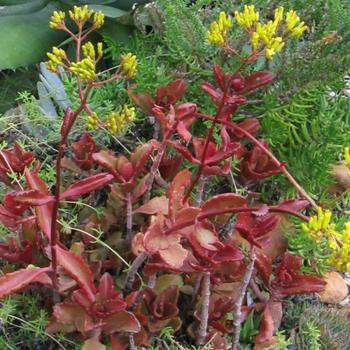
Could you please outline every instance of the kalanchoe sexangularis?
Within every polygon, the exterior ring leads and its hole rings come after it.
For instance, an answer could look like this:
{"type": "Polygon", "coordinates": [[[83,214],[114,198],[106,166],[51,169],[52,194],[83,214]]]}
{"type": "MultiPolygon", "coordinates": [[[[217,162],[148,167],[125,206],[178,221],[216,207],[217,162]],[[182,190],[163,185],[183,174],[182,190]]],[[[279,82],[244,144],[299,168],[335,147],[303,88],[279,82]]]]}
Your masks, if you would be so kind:
{"type": "Polygon", "coordinates": [[[76,164],[83,170],[87,171],[91,169],[93,163],[93,159],[92,156],[96,149],[95,143],[91,136],[87,133],[84,133],[76,143],[75,141],[72,145],[72,150],[74,154],[74,158],[73,159],[76,164]]]}

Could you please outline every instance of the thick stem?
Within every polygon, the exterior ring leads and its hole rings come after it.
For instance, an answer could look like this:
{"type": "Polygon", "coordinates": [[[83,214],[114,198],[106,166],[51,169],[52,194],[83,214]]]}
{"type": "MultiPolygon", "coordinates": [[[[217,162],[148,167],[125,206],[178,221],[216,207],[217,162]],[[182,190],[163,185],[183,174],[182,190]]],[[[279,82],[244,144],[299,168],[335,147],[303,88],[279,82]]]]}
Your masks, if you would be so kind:
{"type": "Polygon", "coordinates": [[[159,148],[155,159],[150,170],[150,175],[147,181],[146,182],[147,190],[144,195],[143,197],[143,201],[146,202],[150,200],[151,191],[154,181],[157,172],[161,161],[163,157],[164,153],[166,149],[166,143],[167,139],[165,136],[164,139],[159,148]]]}
{"type": "Polygon", "coordinates": [[[199,273],[196,277],[195,285],[192,292],[191,304],[194,305],[195,302],[201,285],[201,282],[203,278],[203,274],[201,273],[199,273]]]}
{"type": "Polygon", "coordinates": [[[194,203],[193,206],[198,207],[201,205],[203,199],[203,195],[206,182],[208,178],[207,176],[202,174],[200,177],[197,190],[196,198],[194,203]]]}
{"type": "Polygon", "coordinates": [[[135,342],[134,338],[134,334],[133,333],[129,333],[129,349],[132,350],[136,350],[135,342]]]}
{"type": "Polygon", "coordinates": [[[132,239],[132,198],[132,197],[130,192],[129,191],[126,195],[126,223],[127,239],[130,243],[132,239]]]}
{"type": "Polygon", "coordinates": [[[251,280],[254,268],[256,257],[254,247],[252,247],[250,254],[250,261],[247,267],[247,269],[240,287],[239,293],[236,300],[234,304],[233,315],[234,319],[233,320],[232,346],[231,350],[239,350],[239,340],[241,328],[241,309],[244,298],[246,294],[247,288],[251,280]]]}
{"type": "Polygon", "coordinates": [[[207,334],[208,320],[209,316],[210,294],[210,272],[206,272],[203,274],[202,285],[202,301],[201,314],[201,318],[197,339],[197,345],[201,345],[205,344],[207,334]]]}
{"type": "Polygon", "coordinates": [[[148,255],[146,252],[143,252],[136,257],[130,267],[127,273],[125,281],[125,290],[130,290],[135,280],[135,276],[136,276],[138,270],[145,261],[147,259],[148,255]]]}
{"type": "Polygon", "coordinates": [[[157,274],[156,273],[152,275],[149,278],[147,285],[148,288],[152,288],[152,290],[155,286],[157,278],[157,274]]]}

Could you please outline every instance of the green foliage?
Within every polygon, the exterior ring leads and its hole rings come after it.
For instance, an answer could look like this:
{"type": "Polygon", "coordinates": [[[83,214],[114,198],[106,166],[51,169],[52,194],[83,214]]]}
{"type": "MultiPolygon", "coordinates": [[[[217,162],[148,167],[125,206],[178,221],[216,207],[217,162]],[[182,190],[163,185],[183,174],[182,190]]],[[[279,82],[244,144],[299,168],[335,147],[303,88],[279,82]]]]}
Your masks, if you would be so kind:
{"type": "Polygon", "coordinates": [[[316,241],[313,239],[306,233],[300,229],[295,233],[288,234],[286,235],[288,242],[288,250],[297,255],[301,257],[303,261],[302,272],[312,274],[322,275],[330,269],[330,265],[328,261],[329,257],[329,252],[327,240],[324,238],[320,240],[316,241]]]}
{"type": "Polygon", "coordinates": [[[319,350],[348,350],[350,347],[349,331],[350,333],[350,317],[349,313],[346,309],[330,308],[320,305],[318,306],[313,306],[305,310],[302,314],[299,321],[298,344],[300,350],[319,350]]]}
{"type": "Polygon", "coordinates": [[[242,326],[240,334],[240,343],[245,344],[252,344],[254,336],[258,333],[258,331],[261,319],[261,315],[255,315],[254,310],[248,315],[248,316],[242,326]]]}
{"type": "Polygon", "coordinates": [[[78,5],[91,4],[91,8],[105,13],[109,27],[114,25],[114,29],[119,28],[116,22],[120,21],[125,22],[125,17],[135,3],[146,3],[148,0],[124,0],[120,1],[98,0],[91,1],[69,0],[56,1],[42,0],[32,0],[24,2],[21,0],[15,1],[0,1],[1,9],[1,13],[0,24],[2,29],[0,37],[0,44],[3,49],[0,58],[0,69],[12,69],[28,65],[39,62],[44,56],[47,50],[52,46],[60,44],[67,36],[63,32],[52,30],[48,25],[49,20],[53,11],[70,8],[74,5],[78,5]]]}
{"type": "MultiPolygon", "coordinates": [[[[344,146],[348,144],[350,139],[350,130],[348,126],[350,121],[350,100],[341,96],[331,99],[328,94],[330,87],[323,83],[319,82],[306,87],[291,97],[289,101],[285,103],[279,102],[270,95],[266,97],[263,106],[259,107],[261,115],[262,136],[267,139],[272,149],[278,158],[286,162],[288,168],[294,176],[308,192],[315,196],[325,191],[326,187],[333,182],[329,174],[330,166],[340,159],[344,146]]],[[[286,193],[286,197],[291,197],[295,191],[287,183],[281,176],[272,180],[279,194],[286,193]]],[[[271,186],[271,181],[267,181],[266,186],[271,186]]]]}

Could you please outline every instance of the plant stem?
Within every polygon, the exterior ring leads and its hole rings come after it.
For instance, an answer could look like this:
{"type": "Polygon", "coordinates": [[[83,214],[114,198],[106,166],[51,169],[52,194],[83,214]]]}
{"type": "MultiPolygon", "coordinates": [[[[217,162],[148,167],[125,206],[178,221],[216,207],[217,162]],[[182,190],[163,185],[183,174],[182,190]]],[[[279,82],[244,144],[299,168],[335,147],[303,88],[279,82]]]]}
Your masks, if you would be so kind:
{"type": "Polygon", "coordinates": [[[154,288],[156,283],[157,275],[155,272],[154,274],[150,276],[148,281],[147,286],[148,288],[152,288],[152,289],[154,288]]]}
{"type": "Polygon", "coordinates": [[[210,294],[210,272],[206,272],[203,274],[202,285],[202,301],[201,316],[201,320],[199,328],[197,341],[197,345],[201,345],[205,344],[207,334],[208,320],[209,316],[210,294]]]}
{"type": "Polygon", "coordinates": [[[206,182],[208,178],[206,175],[202,174],[201,174],[198,185],[196,197],[195,201],[193,205],[196,207],[199,207],[201,204],[203,199],[203,195],[206,182]]]}
{"type": "Polygon", "coordinates": [[[127,273],[125,281],[125,290],[130,290],[132,287],[133,283],[135,279],[135,276],[137,272],[140,267],[144,262],[147,259],[148,255],[146,252],[143,252],[136,257],[130,267],[127,273]]]}
{"type": "Polygon", "coordinates": [[[136,350],[135,342],[134,338],[134,334],[133,333],[129,333],[129,346],[130,350],[136,350]]]}
{"type": "Polygon", "coordinates": [[[131,192],[127,192],[126,197],[126,223],[127,239],[130,243],[132,239],[132,199],[131,192]]]}
{"type": "Polygon", "coordinates": [[[199,273],[196,277],[195,285],[192,292],[191,304],[193,305],[195,303],[196,299],[197,296],[201,285],[201,282],[203,278],[203,274],[201,273],[199,273]]]}
{"type": "MultiPolygon", "coordinates": [[[[235,129],[246,136],[249,140],[261,149],[275,164],[275,165],[281,169],[281,171],[291,184],[294,186],[301,196],[308,200],[314,209],[318,209],[318,205],[315,202],[289,172],[286,168],[285,164],[281,162],[273,155],[271,151],[267,149],[264,145],[249,132],[230,121],[220,120],[220,123],[232,129],[235,129]]],[[[200,113],[196,114],[204,119],[215,121],[215,119],[211,116],[200,113]]]]}
{"type": "Polygon", "coordinates": [[[234,304],[233,315],[234,319],[233,320],[232,346],[231,350],[239,350],[239,340],[241,328],[241,309],[244,297],[246,294],[247,288],[250,282],[254,268],[256,258],[255,249],[253,245],[250,252],[250,262],[247,267],[237,298],[234,304]]]}
{"type": "Polygon", "coordinates": [[[154,180],[157,172],[165,151],[166,150],[167,138],[165,135],[164,138],[159,148],[155,159],[150,170],[150,175],[146,182],[147,190],[143,197],[143,201],[147,203],[150,199],[152,186],[153,186],[154,180]]]}

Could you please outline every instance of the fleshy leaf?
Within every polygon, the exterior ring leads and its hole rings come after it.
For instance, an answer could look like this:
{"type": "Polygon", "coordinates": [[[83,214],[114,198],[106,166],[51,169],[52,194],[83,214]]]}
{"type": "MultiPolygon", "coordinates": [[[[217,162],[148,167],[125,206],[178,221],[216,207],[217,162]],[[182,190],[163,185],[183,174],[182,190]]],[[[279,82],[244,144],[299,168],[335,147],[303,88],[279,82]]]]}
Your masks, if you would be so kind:
{"type": "Polygon", "coordinates": [[[88,193],[95,191],[105,186],[113,181],[114,177],[113,175],[106,173],[99,173],[101,174],[94,175],[90,177],[80,180],[76,182],[70,186],[60,195],[60,199],[72,198],[76,198],[88,193]]]}
{"type": "Polygon", "coordinates": [[[91,271],[86,263],[83,258],[73,253],[58,246],[55,246],[56,251],[58,263],[74,280],[76,280],[81,289],[85,292],[90,301],[95,301],[96,290],[95,286],[93,282],[93,276],[91,271]]]}
{"type": "Polygon", "coordinates": [[[51,270],[49,268],[33,268],[21,269],[11,273],[6,274],[0,278],[0,299],[1,299],[11,294],[20,290],[28,285],[33,282],[38,282],[38,278],[43,274],[51,270]]]}
{"type": "Polygon", "coordinates": [[[52,196],[46,195],[37,190],[30,190],[26,191],[20,191],[13,193],[13,196],[16,202],[20,202],[26,204],[34,206],[40,206],[54,201],[54,197],[52,196]]]}
{"type": "Polygon", "coordinates": [[[153,198],[149,201],[135,210],[134,213],[140,213],[144,214],[153,215],[159,213],[166,215],[168,214],[168,206],[169,206],[168,202],[169,202],[166,196],[161,196],[159,197],[155,197],[153,198]]]}
{"type": "Polygon", "coordinates": [[[131,312],[123,311],[118,312],[118,313],[105,317],[104,320],[103,330],[105,334],[109,335],[118,332],[122,332],[137,333],[141,330],[141,326],[137,318],[131,312]]]}
{"type": "MultiPolygon", "coordinates": [[[[50,240],[51,234],[51,227],[52,217],[53,203],[47,203],[47,204],[35,207],[36,216],[41,229],[50,240]]],[[[35,172],[25,171],[25,175],[28,186],[31,190],[35,190],[39,191],[42,195],[49,196],[49,192],[46,184],[35,172]]]]}

